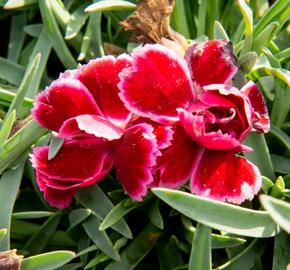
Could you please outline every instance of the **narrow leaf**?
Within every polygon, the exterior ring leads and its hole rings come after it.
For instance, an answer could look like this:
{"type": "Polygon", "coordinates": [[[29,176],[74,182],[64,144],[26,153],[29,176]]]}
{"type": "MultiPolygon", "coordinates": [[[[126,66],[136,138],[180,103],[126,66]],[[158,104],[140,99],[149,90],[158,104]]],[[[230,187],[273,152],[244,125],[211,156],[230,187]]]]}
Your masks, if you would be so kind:
{"type": "Polygon", "coordinates": [[[270,215],[276,223],[280,225],[289,235],[290,232],[290,204],[281,200],[279,200],[270,196],[266,195],[260,195],[260,200],[264,208],[268,211],[270,215]]]}
{"type": "Polygon", "coordinates": [[[9,113],[14,110],[16,110],[16,114],[18,114],[21,108],[21,106],[23,102],[23,100],[29,87],[31,82],[38,71],[38,67],[40,60],[41,56],[39,53],[35,58],[31,64],[27,69],[25,73],[24,77],[20,85],[16,95],[11,104],[9,108],[8,113],[9,113]]]}
{"type": "Polygon", "coordinates": [[[62,139],[56,136],[52,135],[51,137],[50,146],[49,144],[48,160],[50,160],[54,158],[60,150],[64,142],[64,139],[62,139]]]}
{"type": "MultiPolygon", "coordinates": [[[[104,193],[98,185],[94,185],[87,188],[80,189],[77,194],[76,197],[84,207],[91,210],[93,214],[97,216],[102,221],[113,208],[114,206],[113,204],[108,197],[104,193]]],[[[117,223],[112,225],[112,228],[124,236],[128,238],[132,238],[132,234],[129,227],[128,226],[124,220],[124,219],[119,220],[117,223]]]]}
{"type": "Polygon", "coordinates": [[[273,265],[272,270],[275,270],[286,269],[290,261],[290,236],[286,232],[282,231],[275,237],[274,244],[274,248],[273,265]]]}
{"type": "Polygon", "coordinates": [[[59,29],[51,8],[51,0],[42,0],[44,1],[39,1],[39,5],[41,13],[44,26],[46,28],[49,38],[54,49],[59,58],[63,64],[67,69],[73,69],[77,67],[77,63],[66,45],[61,33],[59,29]]]}
{"type": "Polygon", "coordinates": [[[206,226],[199,223],[196,230],[192,244],[192,248],[190,257],[189,266],[189,270],[211,270],[212,268],[211,255],[211,228],[206,226]]]}
{"type": "Polygon", "coordinates": [[[289,5],[289,0],[278,0],[280,1],[275,1],[275,2],[271,7],[258,22],[256,26],[255,27],[254,32],[255,36],[261,32],[279,13],[286,9],[289,5]]]}
{"type": "Polygon", "coordinates": [[[4,8],[5,9],[10,10],[14,9],[18,9],[22,8],[29,7],[34,4],[37,4],[37,0],[8,0],[5,5],[4,8]]]}
{"type": "Polygon", "coordinates": [[[70,224],[69,229],[75,228],[74,227],[82,222],[92,214],[91,210],[87,209],[77,209],[72,211],[71,211],[69,215],[69,222],[70,224]]]}
{"type": "Polygon", "coordinates": [[[25,68],[22,66],[12,61],[0,57],[0,78],[6,81],[11,84],[16,86],[20,85],[22,79],[25,72],[25,68]]]}
{"type": "Polygon", "coordinates": [[[46,217],[49,217],[55,214],[54,212],[40,211],[30,211],[28,212],[17,212],[12,214],[12,217],[16,219],[34,219],[46,217]]]}
{"type": "Polygon", "coordinates": [[[151,224],[148,224],[138,236],[134,238],[127,248],[121,253],[121,258],[119,262],[114,262],[108,265],[104,270],[131,270],[135,268],[139,263],[155,245],[157,241],[161,236],[161,230],[151,224]]]}
{"type": "Polygon", "coordinates": [[[92,216],[82,224],[86,232],[92,241],[97,245],[100,250],[110,257],[115,260],[119,260],[120,259],[119,255],[114,248],[112,243],[106,232],[97,230],[100,224],[100,221],[94,216],[92,216]]]}
{"type": "Polygon", "coordinates": [[[223,265],[219,267],[216,268],[216,270],[238,270],[242,269],[245,270],[251,270],[254,265],[257,259],[263,254],[266,244],[266,240],[262,239],[254,239],[251,244],[239,254],[223,265]]]}
{"type": "Polygon", "coordinates": [[[279,139],[284,145],[287,149],[289,152],[290,150],[290,137],[284,132],[279,128],[273,125],[271,125],[271,128],[270,133],[279,139]]]}
{"type": "Polygon", "coordinates": [[[225,30],[222,25],[219,21],[215,21],[214,24],[214,37],[215,39],[219,39],[229,41],[229,38],[225,30]]]}
{"type": "Polygon", "coordinates": [[[2,239],[6,236],[7,232],[7,229],[0,229],[0,241],[2,241],[2,239]]]}
{"type": "Polygon", "coordinates": [[[23,260],[21,264],[21,270],[53,270],[65,264],[73,259],[75,255],[75,253],[70,251],[53,251],[55,252],[50,252],[30,257],[23,259],[23,260]]]}
{"type": "Polygon", "coordinates": [[[251,152],[244,153],[244,156],[256,165],[259,169],[262,175],[266,176],[271,179],[274,179],[274,172],[273,167],[269,153],[269,150],[263,134],[253,133],[251,133],[246,139],[244,143],[252,148],[253,148],[253,151],[251,152]]]}
{"type": "Polygon", "coordinates": [[[283,156],[279,156],[279,155],[272,154],[271,157],[272,162],[274,167],[274,169],[276,172],[286,174],[290,174],[290,159],[283,156]]]}
{"type": "Polygon", "coordinates": [[[4,146],[3,145],[6,141],[9,136],[10,133],[16,118],[16,111],[14,110],[9,114],[7,115],[1,127],[0,132],[0,147],[4,146]]]}
{"type": "Polygon", "coordinates": [[[132,3],[127,1],[117,0],[107,0],[105,1],[100,1],[89,6],[85,9],[85,12],[108,11],[117,10],[126,10],[135,9],[136,7],[136,5],[132,3]]]}
{"type": "MultiPolygon", "coordinates": [[[[216,234],[212,233],[211,235],[212,249],[216,249],[233,247],[241,245],[245,243],[246,241],[245,239],[223,235],[216,234]]],[[[192,241],[196,231],[196,228],[192,226],[192,225],[191,221],[186,217],[182,215],[181,219],[185,229],[184,232],[185,232],[185,236],[189,243],[192,243],[192,241]]]]}
{"type": "Polygon", "coordinates": [[[255,69],[248,74],[247,75],[248,79],[253,80],[255,80],[261,77],[268,76],[273,76],[278,78],[287,84],[288,87],[290,87],[290,72],[284,69],[280,68],[280,69],[268,67],[260,67],[256,69],[255,69]]]}
{"type": "Polygon", "coordinates": [[[137,207],[138,207],[139,203],[134,202],[133,203],[131,199],[125,199],[116,205],[108,214],[104,219],[101,224],[99,228],[99,230],[104,230],[110,227],[118,221],[128,213],[137,207]]]}
{"type": "Polygon", "coordinates": [[[267,212],[248,209],[226,203],[221,202],[179,191],[163,188],[152,188],[153,193],[169,205],[183,214],[199,222],[218,230],[222,230],[228,232],[240,235],[255,237],[268,237],[276,235],[278,231],[278,227],[272,220],[267,212]]]}
{"type": "Polygon", "coordinates": [[[162,216],[159,209],[159,201],[157,200],[155,200],[150,208],[149,207],[148,216],[149,218],[152,223],[153,224],[157,227],[161,229],[165,228],[164,227],[162,216]]]}
{"type": "Polygon", "coordinates": [[[33,234],[31,238],[27,241],[23,247],[24,250],[29,251],[29,254],[34,255],[42,252],[48,243],[50,239],[55,232],[57,227],[60,220],[60,213],[58,213],[48,219],[39,229],[35,234],[33,234]]]}
{"type": "Polygon", "coordinates": [[[89,15],[88,14],[84,12],[84,10],[88,5],[88,3],[82,3],[73,13],[70,17],[70,19],[66,29],[65,39],[71,39],[75,37],[77,37],[76,36],[82,27],[85,23],[89,15]]]}

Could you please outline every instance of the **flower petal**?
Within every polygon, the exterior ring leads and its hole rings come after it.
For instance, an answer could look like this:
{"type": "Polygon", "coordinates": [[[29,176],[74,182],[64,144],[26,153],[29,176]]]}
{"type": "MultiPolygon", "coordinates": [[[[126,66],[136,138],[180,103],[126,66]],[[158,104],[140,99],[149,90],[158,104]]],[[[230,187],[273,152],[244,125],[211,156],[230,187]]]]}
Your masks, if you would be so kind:
{"type": "Polygon", "coordinates": [[[149,118],[158,122],[167,124],[178,120],[176,107],[187,108],[194,99],[194,94],[190,78],[189,71],[184,60],[174,52],[167,48],[157,44],[153,45],[146,45],[142,48],[132,53],[132,66],[123,70],[119,75],[121,79],[119,86],[121,91],[120,96],[121,100],[125,103],[126,107],[137,115],[149,118]]]}
{"type": "Polygon", "coordinates": [[[256,84],[255,84],[251,81],[249,81],[240,91],[248,97],[253,110],[252,123],[254,128],[259,132],[265,133],[269,131],[270,129],[270,120],[266,103],[262,94],[258,88],[256,84]]]}
{"type": "Polygon", "coordinates": [[[221,201],[226,201],[238,204],[242,203],[245,199],[252,200],[254,196],[259,190],[261,186],[261,176],[257,167],[243,157],[237,156],[231,151],[216,151],[204,149],[203,153],[200,155],[200,159],[193,172],[191,179],[191,191],[194,193],[221,201]]]}
{"type": "Polygon", "coordinates": [[[230,81],[238,70],[236,57],[233,54],[231,43],[225,41],[219,40],[212,40],[202,43],[196,43],[192,44],[187,51],[185,58],[187,62],[190,69],[192,79],[198,84],[202,86],[213,84],[217,84],[226,83],[230,81]]]}
{"type": "Polygon", "coordinates": [[[32,114],[35,120],[42,126],[51,130],[58,131],[61,126],[62,126],[63,122],[70,118],[83,114],[98,114],[100,113],[96,104],[92,96],[89,92],[87,88],[80,82],[74,79],[68,78],[61,78],[52,83],[47,89],[39,94],[36,98],[35,105],[32,110],[32,114]]]}
{"type": "Polygon", "coordinates": [[[251,130],[251,109],[249,105],[247,97],[236,88],[221,84],[213,84],[205,87],[203,92],[198,97],[199,101],[195,102],[189,109],[188,111],[183,109],[177,109],[181,122],[186,131],[193,139],[206,148],[217,150],[224,150],[237,147],[245,138],[251,130]]]}
{"type": "Polygon", "coordinates": [[[66,141],[56,156],[52,160],[48,160],[48,152],[49,148],[48,146],[38,147],[34,148],[31,159],[33,167],[40,173],[54,180],[58,180],[70,182],[82,183],[86,181],[91,181],[95,183],[101,180],[110,170],[112,166],[112,156],[105,144],[100,144],[97,140],[88,139],[79,141],[75,140],[66,141]]]}
{"type": "Polygon", "coordinates": [[[120,127],[125,127],[129,119],[131,114],[124,106],[118,95],[119,91],[117,85],[119,81],[118,75],[121,70],[126,67],[130,67],[130,57],[125,55],[121,55],[116,59],[112,56],[106,56],[98,59],[92,60],[86,65],[82,66],[78,71],[76,78],[80,80],[89,90],[94,97],[98,106],[105,117],[114,124],[120,127]]]}
{"type": "Polygon", "coordinates": [[[81,115],[76,117],[75,117],[68,120],[64,123],[59,132],[59,136],[62,138],[85,135],[89,134],[97,137],[106,139],[110,141],[120,138],[122,134],[122,130],[116,127],[108,121],[99,116],[93,115],[81,115]]]}
{"type": "Polygon", "coordinates": [[[114,160],[117,178],[121,183],[123,187],[130,197],[136,200],[142,200],[142,196],[146,196],[148,185],[154,180],[151,172],[152,167],[156,164],[156,157],[159,153],[156,137],[153,133],[153,126],[144,123],[133,126],[129,128],[118,142],[116,147],[114,160]]]}
{"type": "Polygon", "coordinates": [[[162,155],[157,158],[157,164],[154,169],[155,180],[152,186],[166,187],[170,188],[174,188],[182,186],[189,178],[190,176],[196,160],[198,157],[201,148],[179,127],[175,127],[172,141],[170,146],[166,148],[161,151],[162,155]]]}
{"type": "Polygon", "coordinates": [[[70,204],[77,190],[78,189],[71,188],[73,189],[60,190],[62,189],[56,189],[45,186],[45,182],[49,181],[48,180],[48,177],[42,174],[37,172],[36,175],[38,185],[40,188],[44,193],[44,197],[45,199],[51,206],[62,209],[67,208],[70,204]]]}

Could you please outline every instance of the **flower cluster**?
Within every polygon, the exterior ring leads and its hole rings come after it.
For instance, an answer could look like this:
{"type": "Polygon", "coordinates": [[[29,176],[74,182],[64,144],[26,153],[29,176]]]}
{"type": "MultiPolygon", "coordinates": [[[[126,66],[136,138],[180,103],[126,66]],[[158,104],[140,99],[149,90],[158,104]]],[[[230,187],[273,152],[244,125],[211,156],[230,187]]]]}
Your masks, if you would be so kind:
{"type": "Polygon", "coordinates": [[[147,45],[134,51],[131,56],[123,54],[117,58],[107,56],[93,60],[75,70],[65,72],[44,91],[37,96],[32,113],[36,121],[42,126],[56,132],[64,141],[62,148],[53,159],[48,159],[49,146],[34,147],[31,159],[37,175],[37,182],[47,201],[53,206],[60,208],[67,207],[78,189],[100,182],[113,168],[117,179],[129,196],[136,200],[142,200],[149,188],[157,186],[175,188],[182,186],[190,179],[190,188],[193,193],[219,200],[238,203],[251,198],[259,191],[261,184],[261,176],[256,166],[238,154],[252,149],[241,144],[251,131],[265,132],[269,131],[269,118],[265,102],[256,85],[252,82],[247,83],[241,90],[232,86],[231,81],[237,70],[237,64],[229,43],[221,40],[212,40],[204,43],[195,43],[188,49],[184,58],[162,45],[147,45]]]}

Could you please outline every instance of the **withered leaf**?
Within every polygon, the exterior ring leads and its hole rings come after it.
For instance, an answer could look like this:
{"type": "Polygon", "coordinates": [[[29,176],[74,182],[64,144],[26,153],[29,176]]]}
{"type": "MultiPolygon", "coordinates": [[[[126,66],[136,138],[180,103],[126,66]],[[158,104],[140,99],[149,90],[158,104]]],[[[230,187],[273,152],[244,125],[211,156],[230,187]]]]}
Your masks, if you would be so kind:
{"type": "Polygon", "coordinates": [[[11,251],[0,252],[0,270],[20,270],[21,261],[23,257],[24,256],[19,256],[16,254],[16,250],[9,250],[11,251]]]}
{"type": "Polygon", "coordinates": [[[137,5],[135,12],[120,24],[126,31],[130,31],[134,33],[134,37],[138,42],[151,43],[159,43],[161,40],[161,38],[165,38],[173,40],[172,35],[172,31],[170,28],[170,16],[172,12],[173,8],[174,0],[140,0],[137,5]]]}

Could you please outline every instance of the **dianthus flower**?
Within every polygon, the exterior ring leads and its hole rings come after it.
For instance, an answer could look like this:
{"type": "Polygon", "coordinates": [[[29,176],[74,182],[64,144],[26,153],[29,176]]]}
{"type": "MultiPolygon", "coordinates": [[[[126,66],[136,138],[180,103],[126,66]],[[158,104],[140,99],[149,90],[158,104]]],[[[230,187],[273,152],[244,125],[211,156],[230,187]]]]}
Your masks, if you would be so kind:
{"type": "Polygon", "coordinates": [[[119,79],[118,74],[123,68],[131,65],[129,56],[123,55],[116,58],[109,56],[94,60],[76,70],[65,72],[44,91],[37,96],[32,113],[35,120],[42,126],[58,133],[59,137],[64,139],[64,144],[55,157],[50,160],[48,158],[49,146],[34,147],[31,158],[33,166],[36,170],[37,182],[47,201],[53,206],[63,209],[69,205],[74,195],[79,188],[94,184],[102,180],[114,166],[117,178],[131,197],[139,201],[147,192],[147,187],[153,180],[152,169],[156,162],[156,156],[160,154],[158,145],[166,144],[167,136],[166,128],[161,127],[155,131],[152,125],[145,123],[133,123],[134,119],[131,112],[126,109],[118,96],[119,90],[117,86],[119,79]]]}
{"type": "Polygon", "coordinates": [[[173,133],[169,146],[161,150],[162,155],[157,157],[157,164],[153,170],[155,178],[151,185],[174,188],[183,185],[190,177],[190,186],[193,193],[219,200],[240,203],[247,199],[252,199],[261,187],[261,176],[256,166],[241,156],[237,155],[240,151],[249,151],[250,149],[241,143],[251,131],[267,132],[269,128],[269,119],[265,102],[256,85],[252,81],[245,85],[242,89],[238,89],[231,85],[231,80],[237,71],[236,59],[232,53],[230,44],[224,41],[214,40],[203,43],[195,43],[187,51],[184,59],[172,51],[161,45],[146,45],[142,48],[133,52],[131,65],[120,72],[120,96],[127,109],[137,115],[162,125],[170,126],[173,133]]]}

